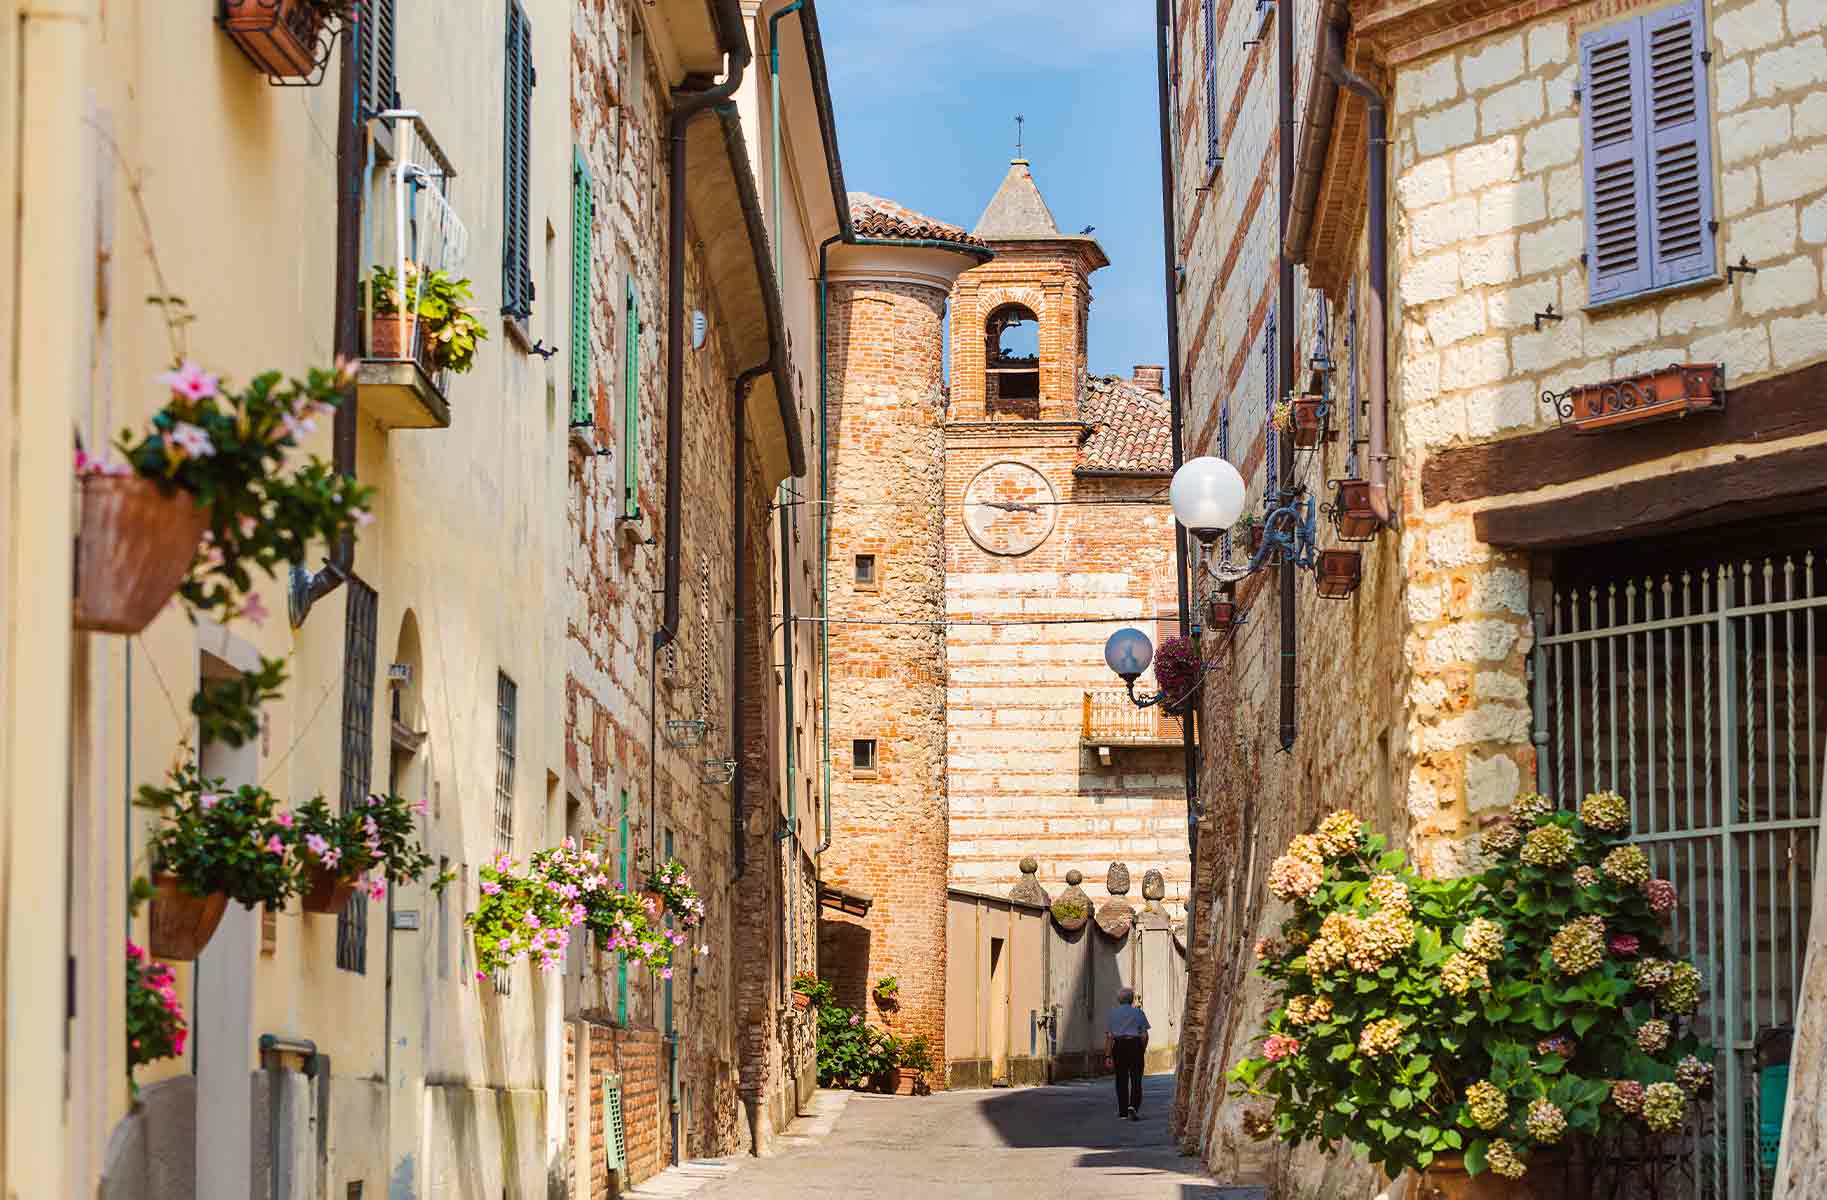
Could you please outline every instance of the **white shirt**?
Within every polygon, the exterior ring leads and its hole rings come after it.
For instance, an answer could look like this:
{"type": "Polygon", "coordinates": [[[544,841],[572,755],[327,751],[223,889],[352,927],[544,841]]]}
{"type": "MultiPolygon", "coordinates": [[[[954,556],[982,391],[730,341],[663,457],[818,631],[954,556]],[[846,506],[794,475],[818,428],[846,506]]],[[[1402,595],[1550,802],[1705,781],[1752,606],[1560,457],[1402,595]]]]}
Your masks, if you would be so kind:
{"type": "Polygon", "coordinates": [[[1128,1037],[1140,1037],[1147,1033],[1150,1028],[1149,1021],[1139,1006],[1131,1004],[1118,1004],[1112,1009],[1107,1022],[1107,1030],[1110,1036],[1119,1038],[1128,1037]]]}

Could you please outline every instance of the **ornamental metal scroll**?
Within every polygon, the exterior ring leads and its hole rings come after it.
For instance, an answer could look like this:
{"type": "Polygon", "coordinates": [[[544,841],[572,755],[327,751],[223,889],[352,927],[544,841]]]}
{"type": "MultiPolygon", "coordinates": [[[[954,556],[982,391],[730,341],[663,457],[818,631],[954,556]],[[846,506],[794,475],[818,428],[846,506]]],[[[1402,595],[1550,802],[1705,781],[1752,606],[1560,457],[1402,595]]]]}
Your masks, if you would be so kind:
{"type": "Polygon", "coordinates": [[[1559,422],[1583,433],[1724,409],[1726,395],[1723,363],[1674,363],[1663,369],[1594,384],[1580,385],[1561,392],[1543,391],[1541,401],[1554,409],[1559,422]]]}

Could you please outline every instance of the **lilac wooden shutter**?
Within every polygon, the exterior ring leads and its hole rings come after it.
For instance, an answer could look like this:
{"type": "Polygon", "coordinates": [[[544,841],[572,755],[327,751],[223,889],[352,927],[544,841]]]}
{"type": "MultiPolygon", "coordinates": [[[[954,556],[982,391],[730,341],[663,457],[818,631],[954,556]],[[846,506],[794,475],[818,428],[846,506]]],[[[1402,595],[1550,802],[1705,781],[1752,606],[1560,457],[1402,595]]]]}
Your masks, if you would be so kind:
{"type": "Polygon", "coordinates": [[[1216,65],[1216,0],[1201,0],[1203,21],[1203,76],[1205,99],[1206,153],[1206,167],[1208,171],[1217,166],[1221,160],[1216,65]]]}
{"type": "Polygon", "coordinates": [[[1645,289],[1650,283],[1648,192],[1645,166],[1644,61],[1641,18],[1632,19],[1583,35],[1580,42],[1583,97],[1581,106],[1587,212],[1587,266],[1589,302],[1598,302],[1645,289]]]}
{"type": "Polygon", "coordinates": [[[1710,276],[1715,272],[1715,241],[1710,227],[1714,217],[1712,166],[1710,160],[1710,108],[1706,64],[1701,56],[1706,44],[1702,6],[1698,0],[1687,0],[1681,5],[1642,17],[1647,68],[1647,127],[1653,284],[1657,286],[1710,276]]]}

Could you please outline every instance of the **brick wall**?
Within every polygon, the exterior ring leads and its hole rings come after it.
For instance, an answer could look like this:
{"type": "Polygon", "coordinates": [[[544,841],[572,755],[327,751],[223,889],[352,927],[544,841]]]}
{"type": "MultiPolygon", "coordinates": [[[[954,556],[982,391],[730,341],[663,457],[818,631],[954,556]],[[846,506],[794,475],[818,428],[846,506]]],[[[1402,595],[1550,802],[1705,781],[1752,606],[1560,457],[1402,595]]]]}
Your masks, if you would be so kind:
{"type": "Polygon", "coordinates": [[[665,1109],[666,1069],[664,1040],[658,1030],[618,1027],[613,1024],[573,1021],[565,1025],[562,1063],[567,1131],[575,1131],[579,1099],[588,1104],[588,1192],[580,1194],[574,1174],[566,1175],[568,1200],[596,1200],[619,1195],[663,1170],[671,1158],[671,1132],[665,1109]],[[619,1078],[624,1121],[625,1169],[611,1172],[605,1148],[607,1132],[604,1082],[609,1075],[619,1078]]]}
{"type": "Polygon", "coordinates": [[[831,679],[834,841],[823,867],[833,884],[872,896],[875,906],[863,923],[828,914],[820,926],[820,970],[838,982],[841,1002],[861,1009],[870,983],[886,974],[900,981],[898,1029],[928,1034],[936,1057],[943,1056],[947,811],[944,632],[943,471],[941,328],[946,292],[915,284],[858,281],[833,286],[828,330],[831,428],[831,679]],[[856,771],[851,755],[855,739],[875,739],[879,764],[872,775],[856,771]],[[877,554],[876,590],[859,590],[853,582],[856,553],[877,554]],[[845,624],[869,619],[904,624],[845,624]]]}

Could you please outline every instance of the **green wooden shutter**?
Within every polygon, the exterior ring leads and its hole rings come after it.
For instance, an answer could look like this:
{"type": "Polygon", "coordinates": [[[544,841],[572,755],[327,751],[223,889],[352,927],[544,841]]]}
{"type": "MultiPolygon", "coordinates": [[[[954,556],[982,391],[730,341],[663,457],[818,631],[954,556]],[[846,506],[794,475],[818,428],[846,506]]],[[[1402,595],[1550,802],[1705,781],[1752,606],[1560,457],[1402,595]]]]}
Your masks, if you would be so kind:
{"type": "Polygon", "coordinates": [[[619,1172],[626,1171],[625,1125],[619,1074],[605,1075],[603,1082],[604,1110],[604,1130],[603,1144],[607,1170],[619,1172]]]}
{"type": "Polygon", "coordinates": [[[580,149],[574,160],[573,178],[572,245],[573,257],[571,335],[571,424],[574,428],[594,426],[594,406],[592,392],[591,354],[592,246],[594,205],[590,175],[580,149]]]}
{"type": "Polygon", "coordinates": [[[622,437],[622,451],[624,482],[624,517],[633,520],[641,516],[638,500],[639,397],[639,353],[641,326],[638,297],[632,275],[627,279],[626,304],[624,403],[622,437]]]}
{"type": "Polygon", "coordinates": [[[529,192],[532,89],[535,81],[530,25],[520,0],[507,0],[507,28],[505,48],[503,199],[503,249],[502,312],[524,320],[531,315],[533,288],[530,272],[530,217],[529,192]]]}
{"type": "MultiPolygon", "coordinates": [[[[620,793],[621,813],[619,824],[619,850],[618,861],[619,881],[624,891],[629,885],[629,838],[628,795],[625,790],[620,793]]],[[[626,952],[618,952],[616,971],[617,995],[617,1023],[625,1027],[628,1022],[629,979],[626,952]]]]}

